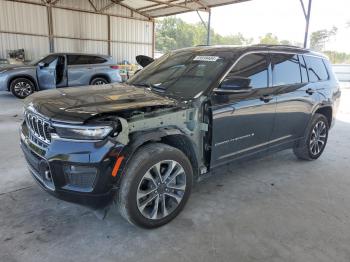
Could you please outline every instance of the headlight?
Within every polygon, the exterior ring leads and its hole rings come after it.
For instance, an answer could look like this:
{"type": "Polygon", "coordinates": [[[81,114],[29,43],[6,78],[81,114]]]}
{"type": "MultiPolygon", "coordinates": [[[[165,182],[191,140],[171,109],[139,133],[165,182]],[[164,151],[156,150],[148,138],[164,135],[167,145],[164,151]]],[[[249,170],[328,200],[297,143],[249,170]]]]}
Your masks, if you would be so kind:
{"type": "Polygon", "coordinates": [[[111,126],[80,126],[58,125],[54,125],[54,127],[58,136],[62,138],[72,139],[83,140],[99,140],[103,139],[109,135],[113,129],[113,127],[111,126]]]}

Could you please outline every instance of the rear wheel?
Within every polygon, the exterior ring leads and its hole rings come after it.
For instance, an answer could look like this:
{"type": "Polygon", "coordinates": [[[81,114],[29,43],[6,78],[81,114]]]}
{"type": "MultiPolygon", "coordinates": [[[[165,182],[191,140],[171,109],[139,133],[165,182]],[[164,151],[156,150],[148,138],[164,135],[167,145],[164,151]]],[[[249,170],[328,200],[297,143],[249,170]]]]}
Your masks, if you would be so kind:
{"type": "Polygon", "coordinates": [[[307,129],[305,138],[298,146],[294,148],[294,152],[296,156],[300,159],[305,160],[314,160],[320,157],[324,150],[327,143],[328,137],[329,126],[327,118],[321,114],[315,114],[308,128],[307,129]]]}
{"type": "Polygon", "coordinates": [[[35,89],[34,84],[33,82],[26,78],[17,78],[12,81],[10,85],[10,90],[14,96],[15,96],[18,98],[23,99],[25,98],[34,92],[35,89]]]}
{"type": "Polygon", "coordinates": [[[187,157],[179,150],[164,144],[157,143],[144,146],[138,150],[129,162],[122,180],[118,198],[118,205],[121,215],[131,223],[146,228],[153,228],[161,226],[167,223],[176,217],[184,207],[189,197],[192,188],[193,174],[191,165],[187,157]]]}
{"type": "Polygon", "coordinates": [[[90,84],[93,85],[104,85],[109,83],[105,78],[99,77],[94,78],[92,79],[90,84]]]}

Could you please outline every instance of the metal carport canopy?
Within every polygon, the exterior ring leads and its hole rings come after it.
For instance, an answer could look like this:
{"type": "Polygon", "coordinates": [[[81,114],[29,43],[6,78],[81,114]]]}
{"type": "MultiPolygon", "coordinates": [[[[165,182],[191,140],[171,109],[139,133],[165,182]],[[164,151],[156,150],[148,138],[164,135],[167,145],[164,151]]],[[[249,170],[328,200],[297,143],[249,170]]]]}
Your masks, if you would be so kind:
{"type": "MultiPolygon", "coordinates": [[[[113,3],[122,5],[138,13],[150,18],[154,18],[173,15],[178,14],[194,11],[204,11],[209,13],[208,24],[208,39],[207,43],[210,44],[210,19],[211,15],[210,9],[214,7],[250,1],[253,0],[172,0],[168,1],[160,0],[111,0],[113,3]]],[[[304,0],[299,0],[301,5],[306,22],[304,41],[304,48],[307,44],[309,24],[311,13],[311,6],[312,0],[307,0],[308,4],[307,8],[305,7],[304,0]]]]}
{"type": "Polygon", "coordinates": [[[249,1],[252,0],[174,0],[170,1],[150,0],[132,0],[116,1],[116,0],[112,2],[122,4],[139,13],[149,17],[154,18],[165,16],[173,15],[187,12],[196,11],[206,11],[208,12],[211,8],[219,6],[249,1]]]}

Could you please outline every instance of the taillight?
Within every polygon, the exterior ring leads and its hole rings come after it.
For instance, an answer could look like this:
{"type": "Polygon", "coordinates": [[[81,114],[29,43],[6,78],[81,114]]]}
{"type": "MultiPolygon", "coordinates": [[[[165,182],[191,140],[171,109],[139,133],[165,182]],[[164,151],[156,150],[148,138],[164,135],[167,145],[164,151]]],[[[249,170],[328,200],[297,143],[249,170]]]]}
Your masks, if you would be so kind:
{"type": "Polygon", "coordinates": [[[119,69],[119,66],[117,65],[112,65],[114,66],[110,66],[110,68],[115,69],[119,69]]]}

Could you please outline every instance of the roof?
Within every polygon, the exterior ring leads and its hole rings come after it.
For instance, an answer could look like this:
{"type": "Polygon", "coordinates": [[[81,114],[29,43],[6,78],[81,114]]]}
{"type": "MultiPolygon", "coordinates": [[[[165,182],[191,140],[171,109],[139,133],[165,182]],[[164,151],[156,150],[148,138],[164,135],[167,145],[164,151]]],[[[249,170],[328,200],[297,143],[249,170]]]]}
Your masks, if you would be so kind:
{"type": "Polygon", "coordinates": [[[256,51],[269,51],[290,52],[298,54],[309,54],[321,57],[327,58],[325,55],[314,51],[296,46],[286,45],[272,45],[258,44],[256,45],[239,46],[235,45],[203,45],[175,50],[173,51],[179,51],[183,50],[183,51],[187,50],[195,52],[197,51],[199,52],[204,51],[235,51],[245,53],[245,52],[256,51]]]}
{"type": "Polygon", "coordinates": [[[187,12],[196,11],[208,11],[210,8],[225,5],[238,3],[243,2],[250,1],[252,0],[123,0],[119,1],[117,0],[113,0],[114,3],[121,5],[130,9],[138,13],[151,18],[155,18],[165,16],[173,15],[187,12]]]}
{"type": "Polygon", "coordinates": [[[51,53],[48,54],[52,55],[81,55],[92,56],[96,56],[104,58],[111,58],[111,56],[109,55],[93,53],[76,52],[55,52],[51,53]]]}

